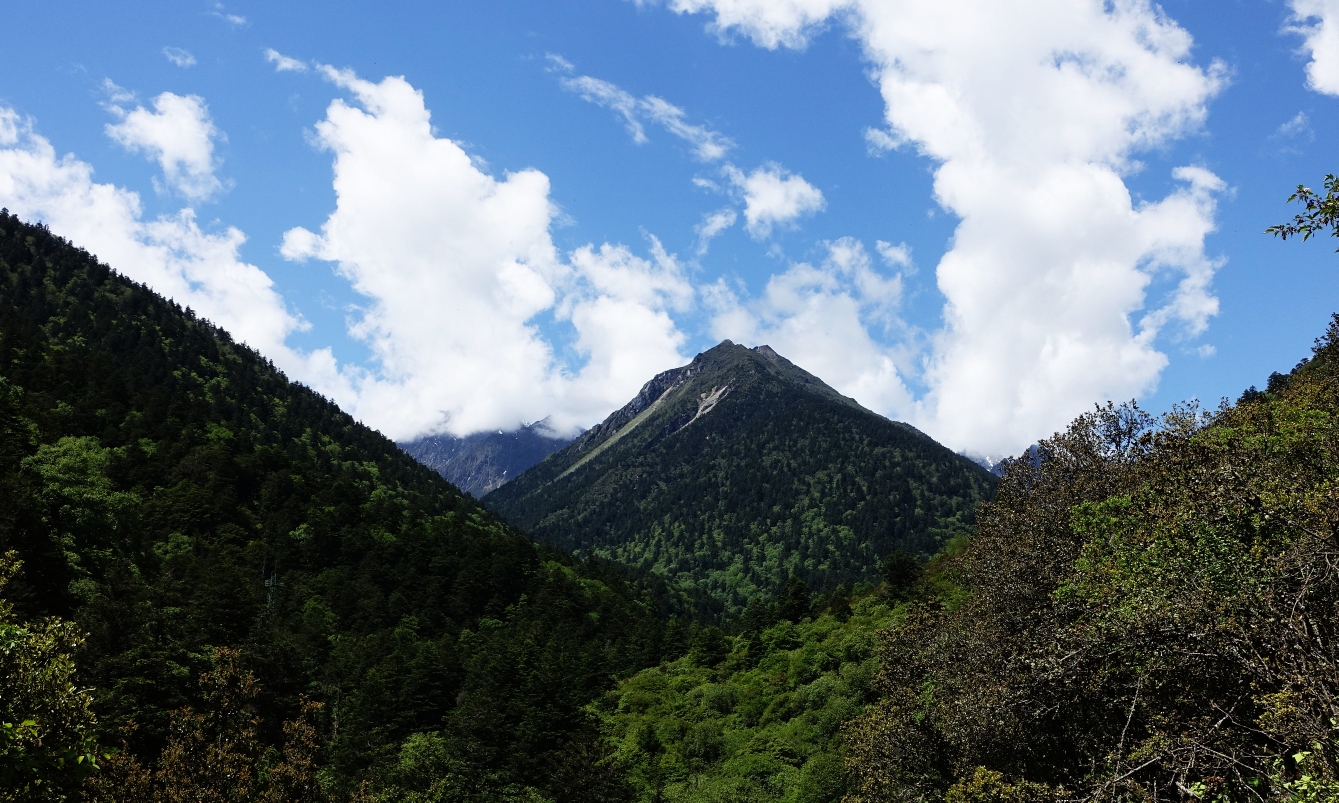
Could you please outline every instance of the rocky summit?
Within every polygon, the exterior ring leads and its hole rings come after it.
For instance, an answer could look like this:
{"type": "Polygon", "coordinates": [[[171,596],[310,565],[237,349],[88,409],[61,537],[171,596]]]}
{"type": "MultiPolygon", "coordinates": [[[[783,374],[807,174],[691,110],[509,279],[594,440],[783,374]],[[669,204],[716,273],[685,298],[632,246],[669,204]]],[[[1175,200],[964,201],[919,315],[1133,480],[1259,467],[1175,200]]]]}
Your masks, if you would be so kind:
{"type": "Polygon", "coordinates": [[[439,474],[466,493],[478,498],[498,488],[558,449],[569,443],[572,439],[557,436],[550,432],[542,421],[510,431],[491,431],[471,434],[464,437],[445,435],[430,436],[399,444],[402,450],[439,474]]]}

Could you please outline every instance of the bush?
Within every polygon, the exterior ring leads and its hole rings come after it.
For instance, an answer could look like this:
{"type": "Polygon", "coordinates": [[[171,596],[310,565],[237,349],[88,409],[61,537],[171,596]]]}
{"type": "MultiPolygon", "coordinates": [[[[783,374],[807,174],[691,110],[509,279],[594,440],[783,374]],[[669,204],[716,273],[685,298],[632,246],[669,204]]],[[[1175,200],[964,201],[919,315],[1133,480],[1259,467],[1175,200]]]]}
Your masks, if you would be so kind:
{"type": "Polygon", "coordinates": [[[1054,791],[1044,785],[1022,781],[1012,784],[1005,781],[1002,774],[979,766],[970,778],[962,780],[952,786],[946,794],[945,803],[1043,803],[1056,797],[1054,791]]]}

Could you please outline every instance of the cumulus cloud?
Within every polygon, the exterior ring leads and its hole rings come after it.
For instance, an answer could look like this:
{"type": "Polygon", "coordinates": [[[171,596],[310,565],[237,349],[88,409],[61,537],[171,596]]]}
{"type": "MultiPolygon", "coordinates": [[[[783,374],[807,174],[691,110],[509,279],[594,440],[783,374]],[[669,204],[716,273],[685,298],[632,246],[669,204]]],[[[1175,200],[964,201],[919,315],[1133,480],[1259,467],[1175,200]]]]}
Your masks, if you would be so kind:
{"type": "MultiPolygon", "coordinates": [[[[655,96],[636,97],[614,84],[601,79],[583,75],[571,75],[560,80],[563,87],[588,101],[612,110],[622,119],[634,142],[641,144],[649,141],[645,129],[646,122],[656,123],[692,146],[695,157],[704,162],[718,161],[724,157],[735,144],[727,137],[704,126],[689,124],[683,109],[655,96]]],[[[559,56],[550,54],[548,58],[555,71],[571,74],[575,68],[571,63],[559,56]]]]}
{"type": "Polygon", "coordinates": [[[1291,0],[1293,26],[1289,30],[1304,37],[1303,48],[1311,58],[1306,69],[1309,87],[1315,91],[1330,95],[1339,95],[1339,0],[1291,0]]]}
{"type": "Polygon", "coordinates": [[[321,66],[320,73],[352,95],[352,101],[335,100],[316,129],[316,141],[335,155],[336,208],[317,232],[295,227],[284,235],[280,253],[290,260],[330,259],[368,303],[351,312],[350,332],[369,346],[374,358],[368,365],[339,364],[329,348],[304,353],[287,345],[287,337],[307,324],[287,309],[266,273],[239,258],[245,236],[234,227],[215,232],[201,229],[191,209],[145,221],[137,194],[92,180],[92,167],[72,156],[62,157],[14,111],[0,106],[0,204],[78,243],[124,274],[195,310],[271,358],[292,376],[327,394],[368,423],[395,438],[508,427],[545,417],[560,431],[590,426],[633,395],[649,375],[686,362],[674,314],[694,308],[695,292],[678,260],[650,235],[646,257],[623,245],[590,245],[559,255],[548,233],[557,210],[550,200],[548,178],[535,169],[491,177],[457,143],[434,136],[422,95],[400,77],[369,83],[350,72],[321,66]],[[542,332],[536,319],[542,312],[559,331],[542,332]]]}
{"type": "Polygon", "coordinates": [[[169,46],[164,48],[162,52],[169,61],[179,67],[186,68],[194,66],[197,62],[194,56],[188,51],[182,48],[169,46]]]}
{"type": "Polygon", "coordinates": [[[116,91],[108,108],[120,121],[106,126],[107,135],[128,150],[145,154],[158,162],[167,188],[192,201],[205,200],[223,189],[223,183],[215,176],[214,140],[224,138],[212,121],[203,98],[195,95],[180,96],[167,91],[154,98],[152,112],[139,105],[129,112],[115,103],[128,100],[123,90],[108,82],[116,91]]]}
{"type": "Polygon", "coordinates": [[[586,246],[564,259],[551,240],[550,229],[557,212],[549,196],[549,178],[532,168],[496,177],[484,172],[458,143],[434,136],[422,94],[402,78],[391,77],[374,84],[348,71],[319,65],[320,74],[352,94],[352,102],[336,99],[316,127],[316,141],[334,154],[335,209],[317,232],[297,227],[284,235],[281,252],[287,259],[328,259],[368,301],[351,323],[351,332],[371,347],[373,367],[343,366],[325,380],[341,403],[395,439],[446,431],[459,434],[490,428],[508,428],[549,415],[559,429],[590,424],[635,393],[647,376],[684,361],[678,350],[683,340],[669,314],[691,302],[692,292],[674,259],[653,240],[650,261],[621,246],[586,246]],[[572,327],[583,368],[570,375],[535,321],[546,310],[572,327]]]}
{"type": "Polygon", "coordinates": [[[212,233],[201,229],[191,209],[145,221],[138,194],[109,184],[95,183],[91,166],[71,155],[59,157],[49,141],[33,131],[33,124],[11,109],[0,107],[0,204],[26,220],[45,222],[56,233],[83,247],[126,277],[143,283],[230,331],[237,338],[260,350],[294,375],[308,371],[308,358],[285,346],[287,336],[305,325],[286,308],[268,276],[256,266],[243,262],[238,253],[246,237],[235,227],[212,233]]]}
{"type": "Polygon", "coordinates": [[[900,275],[886,275],[876,270],[862,244],[847,237],[828,244],[828,255],[821,264],[797,263],[770,279],[760,297],[741,300],[738,293],[722,280],[708,287],[703,296],[710,312],[712,336],[750,344],[766,343],[797,364],[818,372],[832,387],[871,408],[894,416],[908,416],[915,408],[896,364],[908,357],[905,352],[879,344],[870,332],[903,328],[896,314],[903,294],[900,275]]]}
{"type": "Polygon", "coordinates": [[[669,6],[678,13],[713,12],[716,17],[711,27],[723,37],[733,30],[745,31],[758,45],[771,49],[782,46],[797,49],[804,48],[812,35],[820,30],[830,17],[847,9],[848,0],[670,0],[669,6]]]}
{"type": "Polygon", "coordinates": [[[638,257],[623,245],[584,246],[570,254],[570,263],[580,280],[556,310],[560,319],[570,320],[577,334],[574,346],[586,361],[579,373],[563,382],[551,421],[560,430],[587,426],[626,402],[655,371],[648,371],[649,366],[660,366],[656,371],[684,363],[680,350],[686,339],[668,313],[689,310],[696,295],[679,262],[652,236],[650,260],[638,257]]]}
{"type": "Polygon", "coordinates": [[[772,163],[761,166],[748,174],[731,165],[725,166],[725,174],[733,186],[742,194],[745,205],[744,213],[746,230],[756,239],[762,239],[770,235],[774,226],[791,224],[800,217],[820,211],[826,206],[822,192],[797,175],[793,174],[776,164],[772,163]]]}
{"type": "Polygon", "coordinates": [[[1123,181],[1137,151],[1162,145],[1202,125],[1208,101],[1223,85],[1221,66],[1198,67],[1190,60],[1192,38],[1147,0],[1101,3],[1055,0],[1003,4],[981,0],[909,0],[893,4],[869,0],[670,0],[679,12],[710,12],[721,34],[739,32],[764,48],[801,47],[825,24],[839,20],[859,39],[885,102],[886,135],[869,137],[878,147],[909,148],[936,163],[934,189],[939,204],[962,219],[936,272],[945,299],[944,328],[933,337],[922,375],[930,391],[918,401],[912,420],[952,447],[993,454],[1016,453],[1098,400],[1127,398],[1152,391],[1167,360],[1154,344],[1160,336],[1194,338],[1218,309],[1210,285],[1217,263],[1204,254],[1204,238],[1213,228],[1221,181],[1206,170],[1187,166],[1175,172],[1179,187],[1161,201],[1137,202],[1123,181]]]}
{"type": "Polygon", "coordinates": [[[309,66],[303,61],[283,55],[273,48],[270,48],[265,51],[265,57],[268,62],[273,63],[277,72],[306,72],[309,66]]]}

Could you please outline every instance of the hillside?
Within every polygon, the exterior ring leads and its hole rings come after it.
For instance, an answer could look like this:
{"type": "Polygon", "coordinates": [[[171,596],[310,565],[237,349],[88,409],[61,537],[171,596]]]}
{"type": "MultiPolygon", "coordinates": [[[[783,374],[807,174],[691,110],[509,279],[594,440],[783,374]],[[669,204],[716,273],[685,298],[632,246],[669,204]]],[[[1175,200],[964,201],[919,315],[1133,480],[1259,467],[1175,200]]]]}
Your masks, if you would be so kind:
{"type": "Polygon", "coordinates": [[[1213,412],[1183,406],[1156,420],[1133,405],[1101,407],[1040,444],[1030,459],[1009,461],[996,499],[978,515],[978,533],[945,571],[969,591],[961,606],[920,605],[882,639],[875,688],[880,699],[846,730],[853,803],[900,800],[997,801],[1272,801],[1302,803],[1339,800],[1339,574],[1335,563],[1339,524],[1339,315],[1307,361],[1213,412]]]}
{"type": "Polygon", "coordinates": [[[726,341],[684,366],[653,377],[632,402],[561,450],[484,498],[485,504],[537,538],[583,554],[604,557],[705,590],[738,611],[757,595],[771,596],[792,573],[817,589],[830,589],[841,583],[875,579],[880,558],[895,550],[933,554],[946,539],[971,529],[975,504],[991,495],[995,481],[988,472],[905,424],[890,421],[859,406],[765,346],[749,349],[726,341]]]}
{"type": "Polygon", "coordinates": [[[445,435],[430,436],[398,444],[406,453],[438,473],[458,488],[476,498],[483,496],[518,476],[526,470],[570,442],[570,438],[556,438],[544,428],[544,421],[511,431],[482,432],[460,437],[445,435]]]}
{"type": "MultiPolygon", "coordinates": [[[[91,687],[103,745],[116,744],[120,726],[134,723],[128,746],[151,768],[179,706],[208,707],[197,678],[211,667],[217,647],[234,647],[259,683],[264,742],[277,744],[279,722],[295,717],[301,693],[321,703],[321,773],[329,791],[345,793],[367,777],[379,784],[411,740],[429,733],[454,782],[486,800],[500,788],[557,800],[584,799],[556,777],[584,773],[601,758],[582,708],[621,674],[655,663],[682,641],[650,592],[614,570],[537,546],[396,447],[216,328],[100,264],[86,252],[6,213],[0,215],[0,552],[15,551],[23,569],[3,590],[20,622],[59,614],[89,636],[77,656],[80,687],[91,687]]],[[[22,717],[0,699],[0,718],[11,725],[22,717]]]]}

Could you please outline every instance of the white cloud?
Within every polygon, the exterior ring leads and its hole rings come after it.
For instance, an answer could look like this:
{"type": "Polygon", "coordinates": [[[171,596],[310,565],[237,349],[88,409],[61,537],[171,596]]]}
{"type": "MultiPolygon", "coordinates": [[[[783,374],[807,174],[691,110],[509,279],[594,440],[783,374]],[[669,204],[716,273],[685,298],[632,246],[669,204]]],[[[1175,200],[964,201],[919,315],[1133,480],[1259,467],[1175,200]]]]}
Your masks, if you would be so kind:
{"type": "MultiPolygon", "coordinates": [[[[121,121],[106,126],[106,133],[116,142],[131,151],[144,153],[158,162],[168,187],[190,200],[204,200],[223,189],[222,182],[215,176],[214,141],[223,137],[213,123],[204,100],[196,95],[181,96],[165,91],[153,100],[154,112],[139,106],[129,112],[113,103],[107,107],[121,121]]],[[[124,91],[120,91],[112,97],[124,98],[124,91]]]]}
{"type": "Polygon", "coordinates": [[[869,155],[878,156],[897,149],[903,144],[903,140],[884,130],[870,127],[863,130],[869,155]]]}
{"type": "Polygon", "coordinates": [[[630,135],[636,143],[643,144],[649,141],[640,118],[639,100],[631,94],[609,82],[589,76],[578,76],[561,80],[563,87],[580,95],[583,99],[614,111],[622,118],[630,135]]]}
{"type": "Polygon", "coordinates": [[[283,55],[273,48],[270,48],[265,51],[265,57],[267,61],[275,65],[276,71],[281,72],[289,71],[294,72],[307,72],[308,66],[306,62],[283,55]]]}
{"type": "Polygon", "coordinates": [[[242,27],[247,25],[248,21],[246,17],[233,13],[228,12],[223,3],[215,3],[215,8],[212,15],[218,18],[222,19],[235,27],[242,27]]]}
{"type": "Polygon", "coordinates": [[[1291,0],[1293,26],[1290,31],[1304,36],[1303,48],[1311,58],[1306,68],[1309,87],[1315,91],[1331,95],[1339,95],[1339,0],[1291,0]]]}
{"type": "Polygon", "coordinates": [[[875,270],[864,247],[856,240],[845,238],[828,244],[828,257],[818,266],[800,262],[770,279],[761,297],[744,301],[722,280],[703,291],[711,315],[712,336],[752,345],[766,343],[797,364],[816,373],[837,390],[872,409],[894,416],[906,416],[915,409],[896,364],[908,355],[876,343],[869,330],[901,327],[896,315],[902,292],[901,276],[886,276],[875,270]]]}
{"type": "Polygon", "coordinates": [[[308,359],[283,344],[289,334],[305,325],[285,307],[267,275],[258,268],[240,260],[239,251],[246,237],[234,227],[215,233],[203,232],[190,209],[148,221],[143,220],[138,194],[109,184],[94,183],[92,167],[70,155],[59,158],[49,141],[34,132],[31,124],[11,109],[0,107],[0,204],[25,220],[46,222],[51,230],[89,251],[123,275],[142,283],[230,331],[236,337],[263,352],[291,374],[307,372],[308,359]]]}
{"type": "Polygon", "coordinates": [[[334,177],[337,205],[318,233],[298,228],[285,234],[281,251],[288,259],[329,259],[368,301],[350,329],[371,348],[376,364],[370,369],[347,366],[325,378],[339,402],[395,439],[445,430],[460,434],[552,416],[558,428],[589,425],[633,395],[649,375],[684,361],[678,350],[683,340],[668,313],[692,302],[692,292],[675,262],[653,239],[651,260],[640,259],[621,246],[586,246],[562,260],[549,233],[556,214],[545,174],[530,168],[498,179],[484,172],[456,142],[434,136],[422,95],[401,77],[372,83],[347,72],[320,65],[321,74],[353,95],[355,103],[335,100],[316,129],[316,140],[335,155],[334,177]],[[574,377],[567,374],[534,319],[547,309],[575,330],[575,350],[586,362],[574,377]]]}
{"type": "Polygon", "coordinates": [[[1314,132],[1311,127],[1309,117],[1305,112],[1299,111],[1294,117],[1279,126],[1275,133],[1274,137],[1292,137],[1305,135],[1310,139],[1314,139],[1314,132]]]}
{"type": "Polygon", "coordinates": [[[696,296],[679,262],[649,235],[649,258],[620,245],[584,246],[561,258],[548,233],[557,212],[550,200],[547,177],[532,168],[494,179],[455,142],[434,137],[422,95],[400,77],[373,84],[348,72],[320,66],[321,74],[352,93],[354,102],[335,100],[315,130],[320,144],[335,153],[336,208],[317,233],[296,227],[285,234],[280,252],[288,259],[329,259],[368,302],[350,322],[350,332],[371,347],[374,361],[367,365],[340,365],[329,348],[303,354],[287,345],[286,337],[306,324],[286,309],[265,272],[239,259],[245,236],[234,227],[213,234],[200,228],[191,209],[144,222],[136,193],[92,181],[92,167],[70,155],[62,158],[12,110],[0,108],[0,203],[26,219],[41,220],[125,274],[209,318],[270,357],[293,377],[338,400],[346,409],[392,437],[510,427],[547,416],[560,431],[589,426],[634,395],[648,376],[687,361],[679,351],[685,341],[671,315],[693,308],[696,296]],[[569,334],[542,333],[534,318],[545,311],[569,334]],[[555,356],[554,336],[578,359],[573,372],[555,356]]]}
{"type": "Polygon", "coordinates": [[[102,87],[108,98],[108,102],[112,104],[126,103],[135,101],[137,96],[132,92],[116,84],[109,78],[103,78],[102,87]]]}
{"type": "Polygon", "coordinates": [[[579,373],[561,384],[552,422],[560,430],[588,426],[629,400],[653,373],[685,363],[680,350],[685,341],[668,312],[689,310],[696,296],[679,263],[665,251],[657,239],[651,238],[652,260],[640,259],[624,246],[583,246],[569,256],[580,282],[558,307],[559,318],[571,321],[577,333],[575,348],[587,361],[579,373]]]}
{"type": "Polygon", "coordinates": [[[188,51],[182,48],[169,46],[163,48],[163,54],[169,61],[179,67],[186,68],[194,66],[197,62],[194,56],[188,51]]]}
{"type": "Polygon", "coordinates": [[[703,220],[695,229],[698,239],[698,256],[705,254],[709,247],[710,241],[735,224],[738,215],[735,210],[729,207],[725,207],[714,212],[708,213],[703,220]]]}
{"type": "Polygon", "coordinates": [[[913,269],[913,264],[910,247],[904,242],[896,245],[880,240],[876,244],[876,250],[887,264],[891,267],[899,267],[905,269],[913,269]]]}
{"type": "Polygon", "coordinates": [[[744,216],[746,221],[745,228],[756,240],[769,236],[774,226],[790,224],[802,216],[822,210],[825,206],[824,194],[802,178],[773,163],[762,166],[747,175],[732,165],[725,166],[726,176],[742,194],[745,202],[744,216]]]}
{"type": "MultiPolygon", "coordinates": [[[[579,95],[585,100],[615,111],[622,119],[634,142],[643,144],[649,141],[645,131],[645,121],[657,123],[675,136],[692,145],[695,158],[705,162],[720,161],[735,144],[727,137],[713,130],[686,122],[684,110],[659,97],[649,95],[639,99],[616,85],[602,79],[580,75],[562,78],[561,83],[564,88],[579,95]]],[[[571,73],[575,68],[571,63],[557,55],[549,54],[548,58],[557,72],[571,73]]]]}
{"type": "Polygon", "coordinates": [[[692,145],[696,157],[704,162],[717,161],[724,157],[733,146],[733,142],[719,133],[706,128],[689,124],[684,121],[685,112],[680,108],[658,97],[648,96],[639,101],[639,107],[648,117],[664,126],[669,132],[692,145]]]}
{"type": "Polygon", "coordinates": [[[733,29],[744,31],[758,44],[771,50],[781,46],[800,49],[806,46],[810,36],[820,30],[828,19],[849,4],[847,0],[670,0],[669,7],[680,13],[711,11],[715,14],[714,29],[723,36],[733,29]]]}
{"type": "Polygon", "coordinates": [[[547,53],[546,58],[550,63],[551,67],[546,71],[555,72],[574,72],[575,68],[574,64],[560,55],[551,53],[547,53]]]}
{"type": "Polygon", "coordinates": [[[1051,0],[1004,4],[981,0],[672,0],[676,11],[713,11],[715,29],[742,32],[763,47],[800,47],[829,20],[840,19],[860,40],[885,102],[887,136],[870,139],[893,148],[906,143],[935,163],[935,198],[961,221],[936,272],[945,298],[945,328],[935,336],[923,373],[930,392],[917,403],[913,421],[953,448],[994,454],[1015,453],[1099,400],[1127,398],[1151,391],[1168,359],[1154,345],[1161,332],[1187,339],[1203,331],[1218,305],[1209,288],[1217,264],[1204,255],[1204,238],[1213,228],[1219,180],[1205,169],[1180,168],[1178,189],[1159,202],[1136,203],[1122,179],[1136,151],[1157,147],[1201,125],[1208,100],[1222,87],[1221,67],[1199,68],[1190,61],[1191,37],[1147,0],[1115,0],[1109,3],[1051,0]],[[1173,286],[1165,298],[1148,298],[1155,280],[1173,286]]]}

